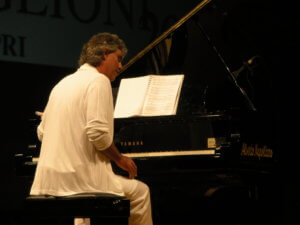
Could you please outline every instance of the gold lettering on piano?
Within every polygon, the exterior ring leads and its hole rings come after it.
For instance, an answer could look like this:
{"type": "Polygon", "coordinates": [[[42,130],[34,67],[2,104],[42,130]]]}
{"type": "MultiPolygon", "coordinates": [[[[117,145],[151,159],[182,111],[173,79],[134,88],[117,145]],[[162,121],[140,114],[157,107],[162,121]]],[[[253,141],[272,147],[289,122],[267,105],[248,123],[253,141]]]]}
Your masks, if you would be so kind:
{"type": "Polygon", "coordinates": [[[243,143],[241,152],[241,156],[248,156],[262,158],[272,158],[273,156],[273,151],[272,149],[267,147],[268,146],[259,147],[258,144],[252,145],[248,145],[244,143],[243,143]]]}
{"type": "Polygon", "coordinates": [[[122,141],[120,142],[120,146],[123,146],[121,147],[126,146],[142,146],[143,145],[143,141],[139,140],[140,141],[135,140],[133,141],[122,141]]]}
{"type": "Polygon", "coordinates": [[[217,147],[216,144],[216,139],[214,138],[208,138],[207,141],[207,147],[210,148],[216,148],[217,147]]]}

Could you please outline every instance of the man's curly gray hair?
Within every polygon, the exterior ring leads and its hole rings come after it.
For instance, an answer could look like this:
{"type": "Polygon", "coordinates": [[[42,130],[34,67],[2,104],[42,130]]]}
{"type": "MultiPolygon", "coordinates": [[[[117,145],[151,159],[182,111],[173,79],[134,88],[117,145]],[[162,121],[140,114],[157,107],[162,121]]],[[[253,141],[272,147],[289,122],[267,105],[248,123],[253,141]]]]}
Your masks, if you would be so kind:
{"type": "Polygon", "coordinates": [[[104,32],[105,33],[100,33],[92,36],[89,41],[85,44],[83,46],[79,60],[79,66],[84,65],[82,64],[87,63],[93,66],[97,66],[101,63],[104,58],[104,55],[107,54],[117,51],[118,49],[122,51],[123,53],[123,58],[127,53],[127,48],[125,44],[122,39],[121,39],[115,34],[104,32]]]}

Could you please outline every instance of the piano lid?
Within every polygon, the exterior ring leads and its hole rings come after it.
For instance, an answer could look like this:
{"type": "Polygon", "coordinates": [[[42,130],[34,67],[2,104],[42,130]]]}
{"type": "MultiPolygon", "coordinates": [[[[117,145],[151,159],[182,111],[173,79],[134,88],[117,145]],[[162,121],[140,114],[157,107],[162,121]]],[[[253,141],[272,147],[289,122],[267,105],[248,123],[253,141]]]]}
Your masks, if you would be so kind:
{"type": "Polygon", "coordinates": [[[177,114],[201,114],[209,112],[223,111],[239,109],[244,109],[252,111],[256,110],[251,97],[248,96],[248,91],[241,87],[226,61],[230,61],[230,54],[225,60],[223,55],[224,49],[220,46],[214,44],[218,37],[209,26],[217,21],[211,21],[217,18],[215,7],[209,3],[213,0],[203,0],[193,9],[184,16],[176,23],[170,27],[125,64],[120,75],[113,84],[115,97],[121,79],[124,78],[143,76],[149,74],[185,74],[185,77],[179,102],[177,114]]]}
{"type": "MultiPolygon", "coordinates": [[[[141,51],[132,58],[129,62],[124,65],[121,73],[126,70],[147,53],[155,47],[159,45],[160,44],[166,44],[164,51],[162,54],[165,53],[169,53],[168,45],[170,45],[171,37],[167,37],[170,35],[194,15],[207,5],[207,4],[211,2],[213,0],[204,0],[184,16],[177,22],[166,30],[163,34],[158,37],[141,51]]],[[[164,57],[168,57],[168,55],[164,55],[164,57]]]]}

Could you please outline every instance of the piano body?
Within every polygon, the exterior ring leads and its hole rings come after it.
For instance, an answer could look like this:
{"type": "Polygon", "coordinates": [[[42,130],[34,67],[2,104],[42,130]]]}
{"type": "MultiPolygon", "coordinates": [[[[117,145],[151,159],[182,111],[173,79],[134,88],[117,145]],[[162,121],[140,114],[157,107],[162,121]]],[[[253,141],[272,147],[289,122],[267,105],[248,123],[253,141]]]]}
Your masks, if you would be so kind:
{"type": "MultiPolygon", "coordinates": [[[[184,82],[176,116],[136,117],[115,119],[115,141],[121,152],[133,158],[138,166],[138,178],[148,184],[152,194],[153,216],[155,224],[179,224],[192,222],[196,224],[276,224],[271,215],[277,210],[278,202],[277,175],[278,153],[274,139],[274,131],[273,116],[269,110],[263,110],[255,104],[255,98],[249,94],[246,87],[241,87],[237,78],[229,68],[222,55],[202,26],[205,21],[205,15],[211,11],[211,0],[204,0],[185,16],[158,37],[124,65],[122,73],[112,86],[116,93],[121,79],[149,74],[185,74],[184,82]]],[[[39,144],[36,138],[32,137],[26,151],[16,153],[17,167],[18,176],[33,176],[39,153],[39,144]]],[[[31,128],[35,128],[39,120],[31,120],[31,128]]],[[[127,175],[114,166],[115,172],[125,176],[127,175]]]]}

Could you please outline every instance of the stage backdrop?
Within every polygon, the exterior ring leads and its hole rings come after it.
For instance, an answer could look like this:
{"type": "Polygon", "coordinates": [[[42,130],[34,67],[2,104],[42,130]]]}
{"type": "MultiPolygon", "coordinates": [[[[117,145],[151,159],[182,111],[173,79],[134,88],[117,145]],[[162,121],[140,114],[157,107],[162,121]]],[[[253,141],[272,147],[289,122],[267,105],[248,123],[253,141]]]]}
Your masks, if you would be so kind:
{"type": "Polygon", "coordinates": [[[196,0],[177,1],[175,4],[173,0],[104,0],[35,0],[0,0],[0,61],[23,62],[27,63],[71,68],[77,66],[77,60],[83,43],[93,34],[106,31],[116,33],[125,41],[129,49],[129,53],[125,60],[127,61],[143,48],[167,27],[171,25],[202,1],[196,0]]]}

